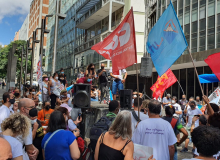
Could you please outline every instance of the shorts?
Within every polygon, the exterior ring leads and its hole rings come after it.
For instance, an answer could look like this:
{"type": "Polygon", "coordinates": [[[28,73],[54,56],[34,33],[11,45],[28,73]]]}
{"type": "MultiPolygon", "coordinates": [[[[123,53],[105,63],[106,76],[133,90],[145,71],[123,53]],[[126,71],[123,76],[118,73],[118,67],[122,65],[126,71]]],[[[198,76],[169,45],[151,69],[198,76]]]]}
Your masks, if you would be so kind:
{"type": "Polygon", "coordinates": [[[188,134],[188,139],[192,138],[191,137],[191,127],[187,127],[185,128],[188,134]]]}
{"type": "Polygon", "coordinates": [[[121,80],[117,80],[119,81],[113,81],[112,88],[112,94],[115,95],[117,94],[117,90],[118,88],[118,92],[120,95],[120,90],[123,90],[124,88],[123,84],[121,80]]]}

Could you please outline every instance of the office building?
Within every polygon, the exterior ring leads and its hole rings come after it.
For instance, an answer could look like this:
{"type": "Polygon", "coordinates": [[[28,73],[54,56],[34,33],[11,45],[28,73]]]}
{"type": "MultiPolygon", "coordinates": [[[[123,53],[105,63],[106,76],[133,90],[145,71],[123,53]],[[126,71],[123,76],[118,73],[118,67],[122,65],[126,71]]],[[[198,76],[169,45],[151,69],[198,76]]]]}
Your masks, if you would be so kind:
{"type": "Polygon", "coordinates": [[[23,40],[27,41],[28,39],[29,24],[29,14],[28,14],[23,23],[19,31],[19,40],[23,40]]]}
{"type": "Polygon", "coordinates": [[[19,31],[17,31],[16,33],[15,31],[14,41],[19,40],[19,31]]]}

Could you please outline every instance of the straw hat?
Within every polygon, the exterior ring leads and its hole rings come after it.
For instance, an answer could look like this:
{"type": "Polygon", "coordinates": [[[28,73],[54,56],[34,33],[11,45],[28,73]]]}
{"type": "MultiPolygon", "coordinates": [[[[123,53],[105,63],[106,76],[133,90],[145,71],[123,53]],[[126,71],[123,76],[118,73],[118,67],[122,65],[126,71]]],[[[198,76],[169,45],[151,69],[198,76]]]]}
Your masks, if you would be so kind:
{"type": "Polygon", "coordinates": [[[67,92],[67,90],[65,89],[63,89],[60,94],[67,92]]]}
{"type": "Polygon", "coordinates": [[[45,74],[41,77],[44,78],[49,77],[45,74]]]}

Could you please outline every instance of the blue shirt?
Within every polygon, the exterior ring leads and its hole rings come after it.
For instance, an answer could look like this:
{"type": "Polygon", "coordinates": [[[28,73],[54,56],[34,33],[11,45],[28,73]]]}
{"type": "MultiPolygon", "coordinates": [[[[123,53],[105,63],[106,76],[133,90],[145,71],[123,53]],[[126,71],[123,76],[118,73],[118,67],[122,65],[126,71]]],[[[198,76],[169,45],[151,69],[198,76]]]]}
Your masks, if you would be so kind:
{"type": "MultiPolygon", "coordinates": [[[[72,160],[70,152],[70,148],[69,147],[73,142],[76,138],[74,134],[72,132],[64,130],[61,130],[59,131],[53,135],[53,136],[49,141],[46,146],[45,150],[44,151],[45,155],[45,159],[48,160],[72,160]]],[[[44,149],[44,145],[45,143],[52,133],[50,132],[44,136],[44,137],[41,144],[42,148],[43,149],[44,149]]]]}

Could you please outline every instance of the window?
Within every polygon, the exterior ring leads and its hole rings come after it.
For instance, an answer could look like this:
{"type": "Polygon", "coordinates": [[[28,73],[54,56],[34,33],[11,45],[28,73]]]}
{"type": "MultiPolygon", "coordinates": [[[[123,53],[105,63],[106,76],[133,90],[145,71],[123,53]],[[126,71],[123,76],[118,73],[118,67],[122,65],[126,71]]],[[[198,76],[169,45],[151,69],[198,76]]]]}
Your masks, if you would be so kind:
{"type": "Polygon", "coordinates": [[[215,14],[215,8],[214,3],[212,3],[208,5],[208,16],[211,16],[215,14]]]}
{"type": "Polygon", "coordinates": [[[197,21],[193,23],[192,24],[192,30],[191,28],[192,33],[198,32],[197,31],[197,21]]]}
{"type": "Polygon", "coordinates": [[[200,0],[200,6],[202,6],[206,4],[206,0],[200,0]]]}
{"type": "Polygon", "coordinates": [[[217,13],[220,13],[220,0],[218,0],[217,3],[217,13]]]}
{"type": "Polygon", "coordinates": [[[205,19],[201,19],[203,20],[200,20],[200,31],[207,29],[206,28],[206,23],[205,19]]]}
{"type": "Polygon", "coordinates": [[[184,24],[186,24],[190,23],[190,15],[188,11],[186,14],[185,12],[185,20],[184,24]]]}
{"type": "Polygon", "coordinates": [[[206,18],[205,17],[205,7],[201,7],[200,10],[200,19],[206,18]]]}
{"type": "Polygon", "coordinates": [[[179,11],[178,11],[180,16],[182,13],[183,15],[183,0],[179,0],[179,4],[178,2],[179,7],[179,11]]]}
{"type": "Polygon", "coordinates": [[[108,25],[109,21],[108,20],[109,18],[107,16],[106,18],[102,20],[102,32],[106,32],[104,31],[108,30],[108,25]]]}
{"type": "Polygon", "coordinates": [[[96,24],[96,35],[102,34],[101,33],[101,20],[100,22],[96,24]]]}
{"type": "Polygon", "coordinates": [[[185,6],[186,6],[190,5],[190,0],[185,0],[185,6]]]}
{"type": "Polygon", "coordinates": [[[182,15],[178,17],[181,27],[183,24],[183,16],[182,15]]]}
{"type": "Polygon", "coordinates": [[[188,36],[190,33],[190,24],[186,24],[188,25],[185,25],[185,32],[184,30],[185,36],[188,36]]]}
{"type": "Polygon", "coordinates": [[[198,19],[198,10],[196,9],[192,11],[192,22],[199,20],[198,19]]]}
{"type": "Polygon", "coordinates": [[[175,2],[177,1],[173,2],[173,4],[176,14],[177,12],[177,2],[175,2]]]}
{"type": "Polygon", "coordinates": [[[211,17],[209,17],[208,20],[208,29],[213,28],[214,28],[215,24],[215,17],[213,16],[211,17]]]}

